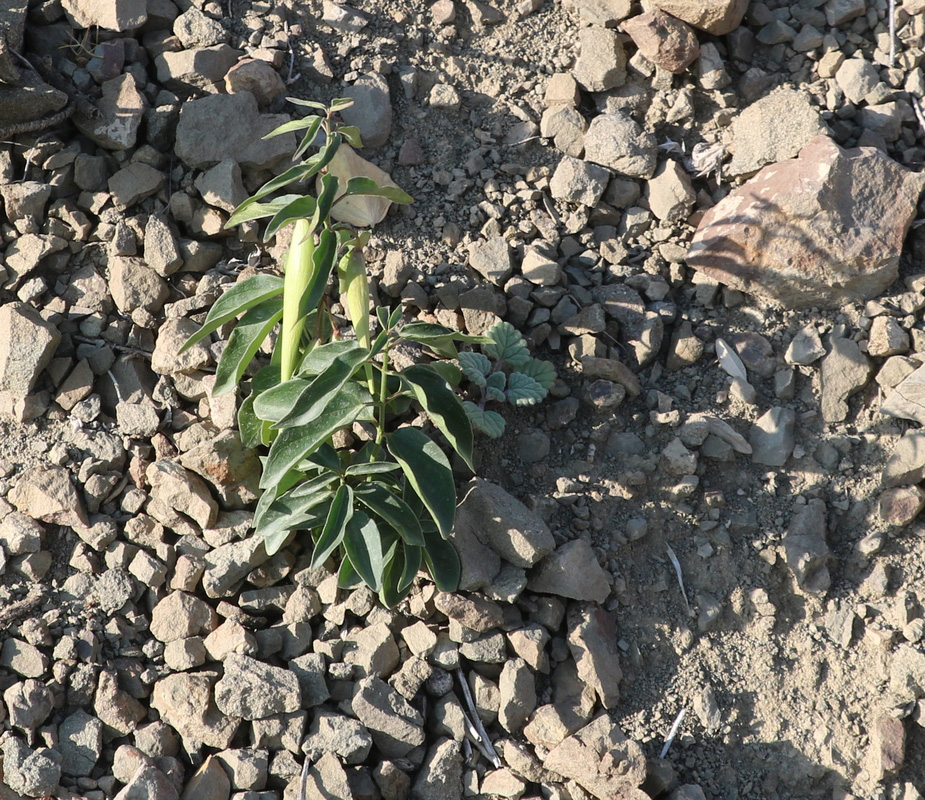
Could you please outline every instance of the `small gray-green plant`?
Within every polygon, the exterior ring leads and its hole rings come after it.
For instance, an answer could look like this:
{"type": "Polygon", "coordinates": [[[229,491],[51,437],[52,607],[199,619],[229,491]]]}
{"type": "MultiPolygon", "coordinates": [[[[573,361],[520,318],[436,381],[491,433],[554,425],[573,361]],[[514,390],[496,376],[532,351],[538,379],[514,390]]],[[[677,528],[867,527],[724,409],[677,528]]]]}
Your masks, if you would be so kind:
{"type": "Polygon", "coordinates": [[[407,595],[417,571],[425,565],[440,590],[454,591],[461,571],[457,553],[447,539],[456,515],[456,490],[450,462],[411,407],[415,401],[463,461],[472,468],[473,428],[453,385],[459,382],[455,344],[492,342],[427,323],[400,324],[401,309],[370,311],[370,291],[363,250],[369,235],[342,221],[337,205],[357,196],[382,197],[397,203],[412,202],[404,192],[361,175],[335,175],[331,165],[344,142],[360,147],[358,131],[337,123],[336,112],[351,102],[337,100],[329,107],[294,99],[320,113],[283,125],[270,134],[307,130],[295,157],[302,156],[322,129],[326,138],[320,150],[259,189],[235,211],[227,225],[268,217],[266,239],[292,223],[292,241],[284,262],[284,278],[262,273],[239,281],[212,306],[201,329],[186,343],[186,348],[230,322],[235,324],[217,365],[215,395],[235,390],[264,341],[280,326],[269,363],[255,372],[237,418],[245,446],[266,446],[254,525],[269,554],[277,551],[299,530],[311,538],[312,568],[338,558],[340,585],[347,587],[365,583],[390,607],[407,595]],[[355,339],[342,339],[326,299],[326,286],[336,270],[342,302],[354,329],[355,339]],[[401,341],[417,342],[438,360],[395,370],[389,354],[401,341]],[[335,433],[362,422],[373,434],[350,445],[335,447],[335,433]],[[317,184],[317,195],[289,194],[269,200],[282,187],[311,180],[317,184]]]}
{"type": "Polygon", "coordinates": [[[535,405],[545,398],[556,377],[553,366],[548,362],[531,357],[527,343],[521,333],[508,322],[500,322],[485,331],[489,341],[482,345],[482,352],[462,352],[457,356],[463,372],[473,388],[474,399],[464,401],[463,406],[474,428],[492,438],[499,438],[505,430],[505,418],[489,407],[507,403],[519,407],[535,405]]]}

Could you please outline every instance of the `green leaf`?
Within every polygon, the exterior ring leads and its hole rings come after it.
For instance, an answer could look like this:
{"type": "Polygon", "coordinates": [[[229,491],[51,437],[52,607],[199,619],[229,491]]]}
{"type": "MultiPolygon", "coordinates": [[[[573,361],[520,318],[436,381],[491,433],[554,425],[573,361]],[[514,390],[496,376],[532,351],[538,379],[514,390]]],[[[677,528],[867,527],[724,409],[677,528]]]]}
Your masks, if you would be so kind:
{"type": "Polygon", "coordinates": [[[315,101],[303,100],[305,99],[291,97],[287,97],[286,100],[291,103],[302,106],[308,107],[316,110],[327,111],[327,107],[325,104],[315,101]]]}
{"type": "Polygon", "coordinates": [[[458,387],[461,381],[462,373],[458,365],[450,361],[435,361],[427,365],[434,371],[442,377],[450,387],[458,387]]]}
{"type": "Polygon", "coordinates": [[[505,420],[501,415],[493,411],[486,411],[469,401],[464,401],[463,406],[474,429],[479,431],[487,435],[492,438],[499,438],[503,433],[505,429],[505,420]]]}
{"type": "Polygon", "coordinates": [[[355,373],[361,364],[366,361],[367,351],[357,344],[354,349],[344,354],[323,372],[315,377],[303,390],[286,414],[273,426],[278,429],[285,429],[306,424],[317,418],[323,409],[332,403],[346,383],[355,373]]]}
{"type": "Polygon", "coordinates": [[[301,158],[304,154],[314,143],[318,137],[319,129],[322,123],[320,117],[317,122],[312,125],[306,132],[292,157],[293,160],[301,158]]]}
{"type": "Polygon", "coordinates": [[[356,348],[359,344],[354,340],[343,339],[316,346],[305,355],[299,369],[299,376],[305,376],[317,375],[323,372],[339,359],[345,356],[356,348]]]}
{"type": "Polygon", "coordinates": [[[301,394],[310,384],[308,380],[296,378],[270,388],[259,395],[254,402],[254,412],[262,421],[275,422],[289,412],[301,394]]]}
{"type": "Polygon", "coordinates": [[[253,409],[255,396],[251,394],[241,404],[237,413],[237,421],[243,446],[247,449],[254,449],[263,444],[263,423],[256,415],[253,409]]]}
{"type": "Polygon", "coordinates": [[[224,226],[226,230],[232,229],[242,223],[275,215],[279,211],[293,201],[299,199],[303,195],[289,194],[265,203],[246,201],[236,209],[224,226]]]}
{"type": "Polygon", "coordinates": [[[315,545],[310,565],[310,569],[316,569],[324,564],[333,551],[343,542],[347,525],[353,515],[353,492],[349,486],[342,484],[336,492],[333,499],[323,527],[315,545]]]}
{"type": "Polygon", "coordinates": [[[235,326],[221,355],[217,367],[213,392],[213,396],[219,396],[234,389],[240,380],[245,370],[266,338],[282,317],[282,298],[269,300],[248,310],[235,326]]]}
{"type": "Polygon", "coordinates": [[[263,242],[267,242],[282,228],[300,219],[310,219],[315,212],[317,205],[316,200],[310,196],[299,196],[278,211],[269,222],[263,236],[263,242]]]}
{"type": "Polygon", "coordinates": [[[262,186],[249,198],[236,209],[235,213],[249,205],[262,199],[272,194],[285,186],[298,181],[306,181],[320,171],[328,162],[324,160],[323,152],[319,152],[303,162],[288,169],[280,175],[273,178],[262,186]]]}
{"type": "Polygon", "coordinates": [[[380,599],[386,607],[393,608],[405,598],[410,592],[410,584],[404,586],[400,585],[405,576],[405,557],[404,548],[400,546],[395,549],[392,559],[387,558],[383,576],[383,585],[380,594],[380,599]]]}
{"type": "Polygon", "coordinates": [[[502,321],[497,323],[487,330],[486,334],[491,338],[492,343],[483,345],[484,352],[495,361],[505,362],[516,368],[524,366],[530,359],[529,349],[522,335],[510,323],[502,321]]]}
{"type": "Polygon", "coordinates": [[[372,403],[372,398],[368,392],[357,383],[347,383],[334,401],[314,420],[307,425],[297,428],[291,428],[281,431],[271,446],[261,479],[260,486],[265,489],[274,485],[286,472],[321,446],[334,432],[353,423],[362,414],[367,403],[372,403]]]}
{"type": "Polygon", "coordinates": [[[503,372],[495,372],[488,376],[486,380],[485,393],[488,398],[502,403],[506,398],[504,391],[506,385],[507,379],[503,372]]]}
{"type": "Polygon", "coordinates": [[[339,478],[337,472],[325,471],[297,484],[287,492],[287,496],[293,499],[310,496],[326,489],[339,478]]]}
{"type": "Polygon", "coordinates": [[[251,386],[253,394],[257,395],[279,384],[280,380],[280,370],[278,364],[271,364],[259,370],[251,380],[251,386]]]}
{"type": "Polygon", "coordinates": [[[406,204],[412,203],[413,199],[398,187],[380,187],[373,179],[362,176],[349,178],[343,197],[357,195],[385,197],[395,203],[406,204]]]}
{"type": "Polygon", "coordinates": [[[553,366],[550,362],[543,360],[531,358],[526,364],[518,368],[519,372],[532,378],[540,384],[547,392],[554,384],[556,377],[556,373],[553,366]]]}
{"type": "Polygon", "coordinates": [[[370,588],[377,593],[381,590],[384,566],[384,562],[381,536],[376,522],[364,513],[357,511],[349,520],[343,540],[344,548],[352,566],[370,588]]]}
{"type": "Polygon", "coordinates": [[[325,443],[306,458],[311,463],[327,470],[338,472],[342,466],[337,452],[331,444],[325,443]]]}
{"type": "Polygon", "coordinates": [[[283,290],[283,278],[266,274],[258,274],[238,282],[217,299],[208,313],[201,329],[191,336],[181,349],[182,353],[225,324],[252,308],[281,294],[283,290]]]}
{"type": "Polygon", "coordinates": [[[452,544],[443,538],[436,532],[424,529],[425,546],[423,552],[423,558],[438,590],[446,592],[456,592],[461,575],[461,566],[458,554],[452,544]]]}
{"type": "Polygon", "coordinates": [[[354,568],[350,561],[349,557],[344,557],[338,570],[338,579],[337,584],[340,589],[350,589],[359,587],[363,584],[363,580],[354,568]]]}
{"type": "Polygon", "coordinates": [[[396,531],[406,543],[414,545],[424,545],[420,523],[417,516],[411,508],[389,488],[379,483],[364,483],[355,488],[356,499],[372,513],[379,517],[396,531]]]}
{"type": "Polygon", "coordinates": [[[483,344],[492,340],[483,337],[472,336],[458,332],[440,325],[429,323],[409,323],[400,330],[399,335],[403,339],[420,343],[441,357],[454,359],[458,356],[454,343],[483,344]]]}
{"type": "Polygon", "coordinates": [[[513,372],[508,378],[506,395],[509,402],[516,406],[528,406],[536,404],[546,396],[547,390],[533,378],[520,372],[513,372]]]}
{"type": "Polygon", "coordinates": [[[386,436],[387,446],[392,455],[400,465],[408,481],[421,499],[443,535],[448,535],[455,519],[456,495],[452,472],[446,456],[434,442],[419,429],[404,426],[386,436]]]}
{"type": "Polygon", "coordinates": [[[339,179],[331,173],[321,175],[320,179],[321,189],[318,195],[317,206],[313,220],[316,225],[320,225],[325,220],[329,218],[331,209],[336,199],[339,186],[339,179]]]}
{"type": "Polygon", "coordinates": [[[293,499],[290,493],[279,498],[270,505],[262,516],[256,533],[264,539],[267,554],[272,555],[278,551],[288,537],[289,532],[305,526],[306,520],[317,518],[320,525],[331,514],[327,503],[331,501],[334,492],[325,490],[293,499]]]}
{"type": "Polygon", "coordinates": [[[344,138],[349,145],[355,149],[362,149],[362,140],[359,128],[352,126],[341,126],[336,129],[344,138]]]}
{"type": "Polygon", "coordinates": [[[322,120],[320,116],[310,115],[303,118],[295,119],[281,125],[271,131],[262,137],[265,140],[287,133],[314,127],[316,131],[322,120]]]}
{"type": "Polygon", "coordinates": [[[483,387],[486,385],[486,378],[490,374],[492,366],[491,361],[483,354],[471,352],[461,352],[458,356],[458,360],[464,374],[470,381],[478,386],[483,387]]]}
{"type": "Polygon", "coordinates": [[[381,462],[360,463],[354,464],[347,467],[344,473],[346,477],[363,477],[382,474],[392,472],[399,469],[399,465],[393,463],[381,462]]]}
{"type": "Polygon", "coordinates": [[[403,591],[411,586],[417,574],[421,567],[423,555],[423,548],[405,544],[403,549],[404,551],[404,560],[403,573],[398,583],[398,587],[399,591],[403,591]]]}
{"type": "Polygon", "coordinates": [[[443,378],[427,365],[414,365],[402,371],[401,376],[411,387],[416,399],[424,409],[433,423],[444,435],[452,446],[473,472],[472,452],[473,438],[471,425],[459,399],[443,378]]]}
{"type": "Polygon", "coordinates": [[[353,106],[355,101],[351,98],[336,98],[331,101],[330,108],[331,111],[339,111],[349,107],[353,106]]]}

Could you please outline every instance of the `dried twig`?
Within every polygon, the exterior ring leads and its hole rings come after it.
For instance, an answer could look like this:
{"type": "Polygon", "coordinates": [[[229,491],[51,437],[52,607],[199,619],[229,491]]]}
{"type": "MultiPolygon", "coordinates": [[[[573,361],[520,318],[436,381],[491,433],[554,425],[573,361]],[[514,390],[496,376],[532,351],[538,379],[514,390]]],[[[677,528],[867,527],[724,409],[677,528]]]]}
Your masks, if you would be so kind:
{"type": "Polygon", "coordinates": [[[925,112],[922,107],[922,99],[911,93],[910,97],[914,111],[918,120],[920,128],[922,134],[925,135],[925,112]]]}
{"type": "Polygon", "coordinates": [[[659,756],[660,759],[664,759],[666,756],[676,736],[686,714],[687,709],[683,707],[677,716],[670,730],[667,738],[659,756]]]}
{"type": "Polygon", "coordinates": [[[44,597],[40,589],[31,589],[29,593],[23,598],[13,602],[4,607],[0,612],[0,630],[5,630],[17,621],[42,605],[44,597]]]}
{"type": "Polygon", "coordinates": [[[306,755],[301,772],[299,792],[297,800],[307,800],[308,776],[310,758],[306,755]]]}
{"type": "Polygon", "coordinates": [[[678,580],[686,608],[688,616],[693,617],[696,616],[689,603],[686,593],[680,563],[670,545],[666,545],[666,551],[676,572],[678,580]]]}
{"type": "Polygon", "coordinates": [[[501,762],[479,717],[465,677],[460,669],[456,668],[456,675],[461,685],[465,701],[472,718],[472,725],[475,730],[474,742],[496,769],[501,767],[501,762]]]}

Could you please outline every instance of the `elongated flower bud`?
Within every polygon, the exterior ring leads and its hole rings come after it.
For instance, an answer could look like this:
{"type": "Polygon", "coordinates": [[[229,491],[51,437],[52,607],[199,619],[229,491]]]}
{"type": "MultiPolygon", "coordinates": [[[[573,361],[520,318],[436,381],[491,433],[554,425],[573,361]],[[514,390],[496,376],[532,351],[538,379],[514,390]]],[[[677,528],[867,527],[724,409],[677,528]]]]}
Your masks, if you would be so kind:
{"type": "Polygon", "coordinates": [[[305,321],[300,308],[302,297],[312,278],[315,267],[313,262],[314,240],[310,225],[307,220],[301,219],[295,222],[290,248],[285,262],[284,291],[284,304],[281,337],[281,380],[286,381],[291,378],[297,364],[300,350],[300,343],[305,321]]]}
{"type": "Polygon", "coordinates": [[[354,329],[358,341],[364,348],[369,348],[371,343],[370,312],[370,293],[365,256],[361,250],[351,247],[341,260],[338,267],[340,295],[354,329]]]}

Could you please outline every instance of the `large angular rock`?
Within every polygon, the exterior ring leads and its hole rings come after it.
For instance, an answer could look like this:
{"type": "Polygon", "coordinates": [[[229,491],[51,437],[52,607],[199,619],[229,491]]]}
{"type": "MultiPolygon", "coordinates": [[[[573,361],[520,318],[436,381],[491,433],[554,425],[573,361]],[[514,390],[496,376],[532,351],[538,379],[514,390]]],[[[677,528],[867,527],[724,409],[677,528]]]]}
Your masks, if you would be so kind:
{"type": "Polygon", "coordinates": [[[610,592],[610,585],[606,574],[599,564],[596,556],[590,545],[584,539],[576,539],[562,545],[550,554],[539,564],[529,580],[528,587],[531,591],[555,595],[577,600],[585,600],[603,603],[610,592]]]}
{"type": "Polygon", "coordinates": [[[831,583],[831,579],[827,564],[830,558],[830,552],[826,541],[827,513],[825,502],[820,499],[812,499],[806,505],[797,506],[783,539],[785,559],[793,573],[799,587],[810,594],[821,595],[827,591],[831,583]]]}
{"type": "Polygon", "coordinates": [[[34,310],[22,303],[14,302],[0,307],[0,394],[6,395],[11,402],[24,400],[34,386],[40,374],[50,362],[60,341],[60,334],[55,326],[43,320],[34,310]]]}
{"type": "Polygon", "coordinates": [[[228,718],[217,709],[212,696],[212,686],[215,680],[215,674],[200,674],[176,673],[163,678],[154,685],[151,706],[159,712],[163,721],[174,728],[183,738],[193,751],[204,745],[222,750],[229,747],[241,720],[237,718],[228,718]]]}
{"type": "Polygon", "coordinates": [[[626,57],[621,42],[615,30],[596,27],[588,27],[579,29],[578,35],[580,48],[580,54],[573,70],[574,79],[590,92],[606,91],[623,85],[626,79],[626,57]]]}
{"type": "Polygon", "coordinates": [[[172,91],[180,93],[203,91],[213,94],[221,92],[224,87],[224,77],[243,53],[224,43],[212,46],[164,52],[156,57],[154,62],[159,82],[172,91]]]}
{"type": "Polygon", "coordinates": [[[148,104],[144,96],[135,85],[135,79],[131,74],[126,73],[103,83],[102,87],[103,95],[97,105],[100,113],[98,117],[92,117],[82,114],[75,114],[74,121],[79,130],[95,143],[108,150],[126,150],[135,146],[139,127],[148,104]]]}
{"type": "Polygon", "coordinates": [[[880,408],[882,412],[889,415],[915,421],[921,425],[925,425],[925,365],[916,369],[899,382],[888,396],[880,408]]]}
{"type": "Polygon", "coordinates": [[[8,500],[20,511],[27,516],[49,523],[74,527],[88,525],[86,511],[66,469],[59,467],[37,467],[28,470],[21,475],[8,495],[8,500]]]}
{"type": "Polygon", "coordinates": [[[178,462],[171,459],[161,459],[150,464],[146,472],[146,477],[152,488],[152,496],[169,507],[191,518],[202,528],[210,528],[217,518],[218,506],[202,479],[182,467],[178,462]]]}
{"type": "Polygon", "coordinates": [[[288,670],[266,664],[244,655],[232,653],[224,661],[225,670],[224,677],[215,685],[215,701],[219,710],[227,716],[251,720],[266,718],[276,714],[289,713],[299,710],[301,703],[300,685],[297,676],[288,670]]]}
{"type": "Polygon", "coordinates": [[[138,29],[148,20],[147,0],[62,0],[62,5],[72,26],[79,29],[88,29],[97,27],[118,32],[138,29]]]}
{"type": "Polygon", "coordinates": [[[555,549],[555,541],[548,527],[543,520],[500,486],[476,477],[469,483],[465,497],[458,509],[455,526],[456,531],[465,530],[509,563],[522,568],[530,568],[555,549]]]}
{"type": "Polygon", "coordinates": [[[546,769],[573,780],[598,800],[646,800],[650,796],[638,788],[646,778],[646,759],[640,745],[626,736],[604,713],[555,747],[548,755],[543,765],[546,769]]]}
{"type": "Polygon", "coordinates": [[[183,466],[208,480],[216,489],[225,507],[233,509],[244,508],[259,497],[259,481],[261,470],[259,459],[255,450],[244,448],[237,432],[226,430],[211,439],[204,441],[180,456],[179,461],[183,466]]]}
{"type": "Polygon", "coordinates": [[[592,162],[615,170],[631,177],[651,178],[656,170],[657,162],[657,148],[655,138],[649,133],[645,132],[639,124],[623,111],[616,111],[597,116],[592,121],[585,135],[585,159],[592,162]]]}
{"type": "Polygon", "coordinates": [[[788,88],[781,88],[752,104],[738,115],[733,124],[732,160],[725,169],[730,175],[749,175],[767,165],[795,157],[814,137],[827,134],[827,128],[806,93],[788,88]]]}
{"type": "Polygon", "coordinates": [[[358,719],[370,732],[376,745],[384,756],[391,758],[401,758],[424,742],[423,720],[419,712],[415,709],[390,686],[377,677],[369,677],[359,682],[356,687],[352,702],[352,708],[358,719]]]}
{"type": "Polygon", "coordinates": [[[296,136],[290,133],[263,140],[263,136],[290,119],[285,115],[260,115],[255,97],[247,91],[231,95],[219,94],[187,102],[183,105],[176,133],[176,154],[188,166],[198,169],[206,169],[230,158],[246,169],[268,169],[293,153],[296,147],[296,136]]]}
{"type": "Polygon", "coordinates": [[[622,678],[617,646],[616,621],[612,614],[595,605],[585,603],[572,605],[567,616],[569,646],[576,663],[579,677],[583,684],[594,689],[605,709],[614,708],[619,700],[619,684],[622,678]]]}
{"type": "Polygon", "coordinates": [[[890,458],[884,468],[881,477],[882,488],[889,488],[897,486],[917,484],[925,480],[925,431],[915,430],[906,433],[897,443],[890,458]]]}
{"type": "Polygon", "coordinates": [[[699,57],[700,47],[695,34],[684,22],[659,10],[654,10],[625,21],[622,26],[625,33],[630,36],[642,55],[661,68],[676,74],[682,72],[699,57]]]}
{"type": "Polygon", "coordinates": [[[686,261],[689,266],[730,287],[767,298],[791,308],[836,307],[877,296],[896,279],[903,239],[916,213],[916,205],[925,182],[925,176],[907,171],[876,148],[843,149],[829,139],[820,135],[804,147],[797,158],[765,167],[752,179],[734,191],[707,212],[695,234],[686,261]]]}
{"type": "Polygon", "coordinates": [[[723,35],[729,33],[739,26],[748,6],[748,0],[653,0],[653,5],[695,27],[715,35],[723,35]]]}
{"type": "Polygon", "coordinates": [[[846,400],[862,389],[867,383],[873,371],[872,363],[852,339],[839,337],[832,339],[830,350],[821,363],[821,409],[823,419],[829,423],[843,422],[847,417],[850,410],[846,400]]]}
{"type": "Polygon", "coordinates": [[[421,800],[455,800],[463,796],[463,761],[459,743],[451,739],[440,739],[428,751],[413,785],[412,796],[421,800]]]}

